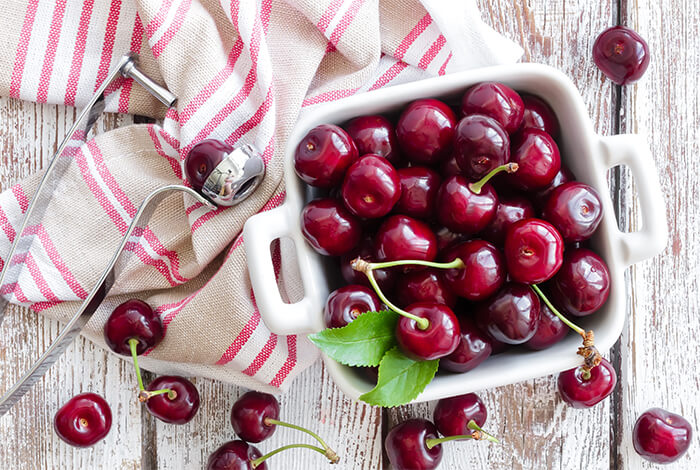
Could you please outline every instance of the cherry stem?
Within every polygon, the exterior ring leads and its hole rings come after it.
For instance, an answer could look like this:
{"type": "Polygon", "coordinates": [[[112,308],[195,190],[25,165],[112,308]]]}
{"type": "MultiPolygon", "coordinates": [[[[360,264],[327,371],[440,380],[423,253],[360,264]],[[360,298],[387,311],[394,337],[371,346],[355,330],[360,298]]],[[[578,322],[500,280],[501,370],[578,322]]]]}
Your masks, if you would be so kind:
{"type": "Polygon", "coordinates": [[[138,339],[132,338],[128,340],[133,361],[138,381],[139,391],[145,391],[138,361],[137,347],[139,343],[138,339]]]}
{"type": "Polygon", "coordinates": [[[379,269],[384,269],[398,266],[411,265],[416,265],[430,267],[440,269],[462,269],[466,267],[460,258],[455,258],[454,260],[448,263],[443,263],[420,260],[402,260],[377,263],[368,263],[368,269],[372,270],[379,269]]]}
{"type": "Polygon", "coordinates": [[[177,391],[170,389],[162,389],[158,390],[151,391],[143,390],[139,393],[139,401],[145,402],[151,398],[158,395],[167,394],[169,400],[174,400],[177,396],[177,391]]]}
{"type": "Polygon", "coordinates": [[[469,183],[469,188],[472,192],[476,194],[480,194],[483,186],[494,176],[499,173],[504,171],[510,174],[515,173],[519,168],[518,163],[510,162],[503,165],[498,166],[492,170],[481,179],[474,183],[469,183]]]}
{"type": "Polygon", "coordinates": [[[417,323],[418,328],[421,330],[426,330],[429,328],[430,324],[428,319],[416,316],[400,308],[392,303],[384,294],[380,288],[375,278],[372,270],[365,272],[365,273],[368,278],[370,283],[380,299],[389,309],[403,316],[413,320],[417,323]]]}
{"type": "Polygon", "coordinates": [[[339,461],[339,457],[334,453],[329,453],[328,450],[325,450],[313,445],[307,444],[292,444],[283,446],[264,455],[250,462],[252,467],[252,468],[256,468],[269,458],[279,453],[288,449],[297,448],[304,448],[308,449],[313,450],[327,457],[332,463],[336,463],[339,461]]]}
{"type": "Polygon", "coordinates": [[[538,285],[534,284],[530,286],[536,293],[544,302],[555,315],[565,324],[577,333],[585,337],[586,333],[584,329],[576,325],[560,313],[549,300],[544,294],[538,285]]]}
{"type": "Polygon", "coordinates": [[[270,418],[264,418],[264,424],[268,426],[275,425],[291,428],[308,434],[318,441],[325,450],[327,451],[331,450],[329,446],[325,443],[321,437],[312,431],[303,427],[270,418]]]}
{"type": "Polygon", "coordinates": [[[478,440],[485,440],[496,443],[500,443],[498,439],[484,431],[480,426],[478,426],[474,420],[470,420],[467,427],[474,432],[473,434],[449,436],[440,438],[426,439],[426,448],[431,449],[435,446],[447,442],[457,440],[465,440],[469,439],[478,440]]]}

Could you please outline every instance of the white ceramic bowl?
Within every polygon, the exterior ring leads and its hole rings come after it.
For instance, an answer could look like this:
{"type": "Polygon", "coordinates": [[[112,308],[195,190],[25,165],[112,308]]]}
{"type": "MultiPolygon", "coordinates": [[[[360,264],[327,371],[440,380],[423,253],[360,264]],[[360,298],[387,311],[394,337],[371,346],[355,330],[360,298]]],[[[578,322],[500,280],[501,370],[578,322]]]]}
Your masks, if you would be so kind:
{"type": "MultiPolygon", "coordinates": [[[[412,101],[421,98],[434,98],[457,101],[468,87],[481,81],[499,81],[519,91],[539,95],[551,105],[561,124],[560,150],[565,162],[579,180],[592,185],[602,197],[604,215],[601,225],[592,241],[593,249],[604,258],[610,268],[611,290],[607,303],[594,316],[578,319],[582,327],[595,330],[597,348],[606,352],[622,333],[626,314],[624,271],[630,265],[658,254],[665,246],[667,238],[665,207],[654,163],[644,138],[635,135],[601,136],[595,133],[581,96],[569,78],[552,67],[535,64],[518,64],[463,72],[365,93],[319,106],[300,120],[289,138],[285,156],[286,201],[281,207],[254,216],[247,221],[243,232],[252,285],[261,316],[269,329],[278,334],[300,334],[316,332],[324,328],[322,311],[330,289],[337,287],[337,269],[330,260],[319,255],[305,242],[300,229],[300,211],[314,193],[295,174],[293,163],[294,150],[301,139],[311,128],[323,123],[341,124],[353,117],[370,114],[396,112],[412,101]],[[636,179],[643,222],[641,230],[632,234],[619,231],[606,180],[607,169],[622,164],[628,165],[636,179]],[[305,293],[303,300],[293,304],[284,304],[277,289],[270,254],[270,242],[281,237],[288,237],[294,241],[305,293]]],[[[544,351],[528,351],[521,347],[489,358],[474,370],[462,374],[439,373],[414,402],[427,401],[513,383],[559,372],[576,366],[582,360],[575,352],[581,341],[578,335],[570,334],[565,340],[544,351]]],[[[338,364],[328,357],[324,357],[327,368],[339,387],[354,400],[374,386],[355,369],[338,364]]]]}

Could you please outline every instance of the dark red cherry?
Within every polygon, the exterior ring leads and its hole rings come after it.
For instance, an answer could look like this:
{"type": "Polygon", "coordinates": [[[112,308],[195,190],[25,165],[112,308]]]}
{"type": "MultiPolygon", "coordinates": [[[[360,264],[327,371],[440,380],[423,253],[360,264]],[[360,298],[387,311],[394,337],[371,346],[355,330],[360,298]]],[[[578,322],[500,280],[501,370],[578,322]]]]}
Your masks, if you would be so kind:
{"type": "Polygon", "coordinates": [[[560,395],[564,402],[575,408],[588,408],[595,405],[610,395],[615,387],[617,380],[617,376],[615,370],[607,360],[603,358],[599,365],[591,369],[590,374],[590,378],[585,379],[582,367],[577,367],[560,373],[558,379],[558,388],[560,395]]]}
{"type": "MultiPolygon", "coordinates": [[[[362,285],[348,285],[340,288],[332,292],[328,297],[324,311],[324,319],[325,323],[328,328],[338,328],[343,327],[350,323],[363,313],[381,311],[382,305],[374,291],[362,285]]],[[[250,442],[260,442],[247,439],[243,439],[250,442]]]]}
{"type": "MultiPolygon", "coordinates": [[[[372,288],[368,278],[364,273],[354,270],[351,264],[354,259],[358,257],[368,262],[377,262],[375,254],[375,244],[374,237],[367,236],[359,243],[358,247],[351,251],[347,254],[340,257],[341,273],[345,281],[349,284],[357,284],[372,288]]],[[[392,292],[398,274],[398,270],[386,269],[375,269],[373,272],[375,279],[383,292],[387,295],[392,292]]]]}
{"type": "Polygon", "coordinates": [[[387,435],[384,445],[388,457],[394,470],[432,470],[438,467],[442,458],[442,448],[441,444],[436,445],[429,450],[425,440],[438,438],[437,430],[431,421],[416,418],[405,421],[392,428],[387,435]]]}
{"type": "Polygon", "coordinates": [[[110,407],[102,397],[93,393],[83,393],[73,397],[60,408],[54,418],[54,428],[57,435],[68,444],[78,447],[88,447],[93,445],[106,437],[112,426],[112,417],[110,407]]]}
{"type": "Polygon", "coordinates": [[[533,196],[533,200],[538,207],[541,208],[546,204],[552,191],[556,188],[564,184],[575,180],[573,173],[566,167],[562,163],[560,169],[554,177],[551,183],[544,188],[537,191],[533,196]]]}
{"type": "Polygon", "coordinates": [[[633,432],[633,444],[636,452],[645,459],[653,463],[664,464],[676,461],[686,453],[692,440],[692,428],[689,422],[683,417],[660,408],[651,408],[640,415],[635,424],[633,432]]]}
{"type": "Polygon", "coordinates": [[[524,345],[533,350],[540,350],[547,349],[565,338],[570,328],[562,322],[549,308],[544,302],[540,302],[540,317],[536,327],[536,333],[524,345]]]}
{"type": "MultiPolygon", "coordinates": [[[[261,452],[255,447],[241,440],[232,440],[224,444],[211,454],[208,459],[207,466],[207,470],[253,470],[251,462],[262,456],[261,452]]],[[[257,470],[267,470],[266,461],[256,467],[257,470]]]]}
{"type": "Polygon", "coordinates": [[[529,340],[535,333],[540,316],[540,305],[539,298],[531,288],[527,285],[509,282],[494,296],[477,307],[476,314],[477,325],[498,341],[508,344],[521,344],[529,340]]]}
{"type": "Polygon", "coordinates": [[[164,335],[163,323],[159,315],[146,303],[138,299],[131,299],[117,306],[106,321],[104,328],[104,337],[107,344],[117,354],[131,356],[129,340],[134,339],[138,340],[136,351],[137,355],[143,354],[148,349],[156,346],[162,339],[164,335]]]}
{"type": "Polygon", "coordinates": [[[503,342],[496,339],[492,336],[486,331],[482,329],[477,324],[477,330],[478,328],[483,337],[491,346],[491,355],[497,355],[509,350],[514,346],[503,342]]]}
{"type": "Polygon", "coordinates": [[[195,190],[200,191],[206,180],[219,163],[233,150],[233,147],[226,143],[215,139],[208,139],[199,142],[192,147],[185,160],[184,167],[186,179],[195,190]]]}
{"type": "Polygon", "coordinates": [[[438,270],[430,269],[422,269],[424,270],[410,271],[405,273],[398,277],[395,290],[398,294],[396,301],[402,307],[419,302],[431,302],[446,305],[453,309],[457,300],[438,270]]]}
{"type": "Polygon", "coordinates": [[[508,162],[510,157],[510,140],[507,133],[495,119],[484,115],[475,114],[467,116],[460,120],[455,131],[455,150],[456,160],[465,177],[474,181],[479,180],[490,171],[508,162]]]}
{"type": "Polygon", "coordinates": [[[146,401],[146,406],[149,412],[157,418],[167,423],[176,424],[184,424],[190,421],[196,414],[199,408],[200,402],[199,394],[195,386],[188,380],[183,377],[177,376],[160,376],[151,382],[145,389],[149,391],[168,389],[174,393],[166,393],[157,395],[150,398],[146,401]]]}
{"type": "Polygon", "coordinates": [[[296,173],[303,181],[312,186],[327,188],[339,185],[342,181],[346,171],[358,157],[358,151],[353,141],[344,129],[330,124],[322,124],[310,130],[298,144],[294,157],[294,162],[296,173]]]}
{"type": "Polygon", "coordinates": [[[413,166],[398,170],[398,174],[400,182],[400,197],[394,208],[395,213],[401,214],[420,219],[430,219],[434,217],[435,213],[435,203],[441,182],[441,176],[436,172],[428,168],[419,166],[413,166]]]}
{"type": "Polygon", "coordinates": [[[407,306],[406,311],[418,317],[428,319],[430,325],[424,330],[420,329],[416,321],[404,316],[400,318],[396,328],[396,337],[400,347],[407,356],[417,360],[432,360],[446,356],[453,352],[459,344],[460,334],[458,320],[450,308],[445,305],[429,302],[421,302],[407,306]]]}
{"type": "Polygon", "coordinates": [[[601,222],[603,214],[601,201],[595,189],[586,184],[578,182],[570,182],[561,185],[552,191],[543,209],[543,218],[553,224],[558,230],[564,239],[565,243],[572,243],[586,240],[592,236],[601,222]]]}
{"type": "Polygon", "coordinates": [[[441,358],[439,365],[441,369],[459,373],[466,372],[475,368],[490,356],[492,351],[492,347],[489,340],[476,326],[468,315],[462,314],[458,316],[460,331],[460,340],[456,349],[448,356],[441,358]]]}
{"type": "Polygon", "coordinates": [[[544,188],[550,184],[560,169],[561,164],[560,153],[557,145],[552,138],[546,133],[537,129],[527,129],[518,134],[518,139],[514,141],[511,153],[511,162],[518,163],[518,172],[508,175],[510,183],[521,190],[534,191],[544,188]]]}
{"type": "Polygon", "coordinates": [[[607,301],[610,290],[610,275],[606,263],[596,254],[587,248],[577,248],[566,252],[561,268],[552,281],[552,289],[551,296],[554,303],[571,315],[582,316],[593,314],[607,301]]]}
{"type": "Polygon", "coordinates": [[[509,87],[501,83],[489,82],[484,82],[474,86],[467,90],[462,99],[461,110],[462,116],[467,116],[473,114],[482,114],[490,117],[496,120],[504,129],[507,133],[513,133],[518,130],[522,122],[524,109],[523,101],[519,94],[509,87]]]}
{"type": "Polygon", "coordinates": [[[508,230],[504,244],[504,252],[509,275],[511,279],[517,282],[528,284],[536,284],[546,281],[556,274],[562,264],[564,245],[562,237],[552,225],[543,220],[531,218],[522,220],[515,223],[508,230]]]}
{"type": "Polygon", "coordinates": [[[552,137],[556,139],[559,133],[559,125],[558,120],[551,107],[545,101],[538,97],[533,95],[523,95],[524,110],[523,119],[520,130],[532,128],[542,130],[552,137]]]}
{"type": "Polygon", "coordinates": [[[440,174],[443,178],[447,178],[454,175],[458,175],[462,174],[462,170],[457,162],[456,152],[452,152],[449,158],[445,159],[440,165],[439,170],[440,174]]]}
{"type": "Polygon", "coordinates": [[[401,215],[393,215],[386,219],[380,228],[376,236],[376,254],[379,261],[418,260],[433,261],[437,254],[437,242],[434,234],[428,225],[416,219],[401,215]]]}
{"type": "Polygon", "coordinates": [[[536,212],[529,199],[521,196],[507,196],[505,197],[499,197],[498,203],[494,217],[486,228],[481,233],[482,237],[498,246],[502,246],[505,240],[506,234],[511,225],[520,220],[536,217],[536,212]]]}
{"type": "Polygon", "coordinates": [[[272,436],[276,429],[276,425],[271,423],[266,423],[267,419],[279,420],[279,415],[280,409],[278,401],[273,395],[266,393],[254,391],[250,391],[245,393],[237,399],[232,408],[230,420],[235,433],[241,439],[247,442],[254,443],[258,443],[272,436]]]}
{"type": "Polygon", "coordinates": [[[647,43],[641,36],[632,29],[622,26],[614,26],[601,33],[594,43],[593,50],[593,58],[596,65],[610,80],[619,85],[626,85],[638,81],[646,71],[649,65],[650,57],[647,43]]]}
{"type": "Polygon", "coordinates": [[[354,216],[338,201],[331,199],[317,199],[307,204],[302,211],[301,218],[301,226],[303,235],[309,243],[318,253],[329,256],[339,256],[349,252],[357,246],[362,236],[362,227],[360,221],[354,216]]]}
{"type": "Polygon", "coordinates": [[[401,114],[396,127],[397,138],[401,149],[406,158],[412,163],[426,165],[436,164],[449,157],[452,149],[456,118],[452,110],[443,102],[433,99],[422,99],[410,103],[401,114]]]}
{"type": "Polygon", "coordinates": [[[468,239],[468,235],[454,232],[443,226],[438,225],[433,228],[435,235],[437,239],[438,247],[438,252],[441,253],[456,245],[465,241],[468,239]]]}
{"type": "Polygon", "coordinates": [[[393,124],[385,117],[378,115],[370,115],[354,118],[345,125],[345,129],[354,142],[360,155],[371,154],[375,154],[386,158],[392,165],[396,165],[400,163],[401,157],[393,124]]]}
{"type": "Polygon", "coordinates": [[[388,214],[399,199],[401,190],[398,173],[386,159],[376,155],[365,155],[353,163],[346,172],[342,187],[342,198],[347,208],[356,216],[366,218],[378,218],[388,214]]]}
{"type": "Polygon", "coordinates": [[[457,175],[446,179],[442,184],[438,192],[436,209],[439,222],[452,231],[471,234],[479,232],[489,224],[495,215],[498,199],[495,191],[489,183],[483,186],[479,194],[474,193],[469,187],[469,182],[465,177],[457,175]]]}
{"type": "Polygon", "coordinates": [[[472,393],[441,399],[437,403],[433,413],[433,419],[438,430],[443,436],[448,436],[469,435],[474,432],[468,428],[468,423],[473,420],[479,427],[483,426],[487,417],[487,411],[485,405],[477,395],[473,393],[472,393]]]}
{"type": "Polygon", "coordinates": [[[459,258],[465,263],[465,268],[444,270],[444,277],[451,291],[457,295],[472,301],[484,300],[494,294],[504,283],[506,276],[505,262],[500,251],[487,241],[475,239],[460,244],[446,251],[442,258],[448,262],[459,258]]]}

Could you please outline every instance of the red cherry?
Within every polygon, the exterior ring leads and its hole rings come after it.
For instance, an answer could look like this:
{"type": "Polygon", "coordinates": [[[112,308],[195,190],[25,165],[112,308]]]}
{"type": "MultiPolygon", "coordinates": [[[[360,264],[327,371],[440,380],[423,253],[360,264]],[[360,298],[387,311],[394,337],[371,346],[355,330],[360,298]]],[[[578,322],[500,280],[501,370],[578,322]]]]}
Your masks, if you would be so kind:
{"type": "Polygon", "coordinates": [[[569,327],[563,323],[561,319],[554,314],[544,302],[540,302],[540,316],[536,326],[535,334],[525,343],[525,346],[533,350],[542,350],[550,347],[565,338],[569,331],[569,327]]]}
{"type": "MultiPolygon", "coordinates": [[[[360,315],[367,312],[374,312],[382,310],[382,304],[374,291],[362,285],[349,285],[338,289],[332,292],[328,297],[324,311],[324,319],[325,323],[328,328],[338,328],[346,326],[353,321],[360,315]]],[[[252,441],[244,438],[244,440],[251,442],[260,442],[258,441],[252,441]]]]}
{"type": "Polygon", "coordinates": [[[569,182],[559,186],[552,191],[543,209],[542,217],[554,225],[567,243],[579,242],[590,238],[598,227],[602,219],[603,214],[601,201],[595,189],[586,184],[578,182],[569,182]]]}
{"type": "Polygon", "coordinates": [[[484,115],[475,114],[464,117],[457,126],[455,134],[455,149],[456,161],[464,176],[474,181],[479,180],[492,170],[508,162],[510,158],[510,140],[507,133],[496,120],[484,115]]]}
{"type": "Polygon", "coordinates": [[[159,315],[146,303],[138,299],[131,299],[117,306],[109,317],[104,327],[104,337],[107,344],[113,351],[119,354],[129,356],[131,355],[129,340],[134,339],[138,340],[136,351],[137,355],[143,354],[148,349],[154,347],[163,339],[164,333],[163,324],[159,315]]]}
{"type": "Polygon", "coordinates": [[[498,199],[495,191],[490,184],[485,184],[478,195],[469,188],[469,181],[462,176],[452,176],[443,182],[438,192],[437,201],[437,216],[440,223],[452,231],[471,234],[479,232],[485,228],[495,216],[498,199]]]}
{"type": "Polygon", "coordinates": [[[441,369],[459,373],[466,372],[475,368],[490,356],[492,351],[492,347],[489,339],[478,329],[469,316],[463,314],[458,317],[460,329],[460,340],[456,349],[448,356],[441,358],[439,365],[441,369]]]}
{"type": "Polygon", "coordinates": [[[617,376],[615,370],[607,360],[603,358],[599,365],[591,369],[589,379],[584,378],[582,367],[577,367],[560,373],[558,379],[558,390],[563,400],[571,406],[575,408],[588,408],[594,406],[612,393],[617,381],[617,376]]]}
{"type": "Polygon", "coordinates": [[[387,435],[384,446],[389,460],[394,470],[432,470],[438,467],[442,458],[442,445],[438,444],[428,450],[426,440],[438,438],[437,430],[432,422],[422,419],[410,419],[399,424],[390,430],[387,435]]]}
{"type": "Polygon", "coordinates": [[[676,461],[686,453],[692,440],[692,428],[689,422],[683,417],[660,408],[652,408],[641,414],[635,424],[633,432],[633,444],[636,452],[645,459],[653,463],[664,464],[676,461]]]}
{"type": "Polygon", "coordinates": [[[509,196],[507,197],[500,197],[496,208],[495,215],[487,227],[483,230],[481,234],[485,239],[498,246],[502,246],[505,240],[506,234],[511,225],[520,220],[536,217],[535,209],[527,198],[520,196],[509,196]]]}
{"type": "Polygon", "coordinates": [[[435,236],[429,226],[415,219],[401,215],[395,215],[387,218],[378,231],[376,238],[376,250],[378,261],[418,260],[433,261],[437,254],[437,242],[435,236]]]}
{"type": "Polygon", "coordinates": [[[387,159],[392,165],[396,165],[400,163],[401,157],[397,141],[394,127],[388,119],[379,115],[371,115],[354,118],[345,125],[345,129],[356,145],[359,155],[374,154],[381,156],[387,159]]]}
{"type": "Polygon", "coordinates": [[[239,438],[247,442],[258,443],[272,436],[276,429],[276,425],[266,423],[265,419],[279,420],[279,415],[280,409],[278,401],[273,395],[267,393],[251,391],[244,394],[236,400],[232,408],[230,420],[234,431],[239,438]]]}
{"type": "Polygon", "coordinates": [[[461,233],[454,232],[443,226],[438,225],[433,228],[437,240],[438,248],[438,252],[442,253],[462,242],[467,241],[468,235],[461,233]]]}
{"type": "Polygon", "coordinates": [[[376,155],[365,155],[350,166],[345,175],[342,187],[342,198],[347,208],[356,216],[366,218],[379,218],[389,213],[400,197],[400,186],[399,175],[387,160],[376,155]]]}
{"type": "Polygon", "coordinates": [[[544,188],[537,191],[533,196],[533,200],[538,207],[542,208],[547,203],[549,196],[553,191],[556,188],[571,181],[575,181],[575,178],[572,172],[562,164],[559,170],[550,183],[544,188]]]}
{"type": "Polygon", "coordinates": [[[342,181],[346,171],[358,157],[358,151],[349,135],[340,127],[329,124],[322,124],[310,130],[299,143],[294,156],[294,162],[296,173],[303,181],[312,186],[328,188],[338,185],[342,181]]]}
{"type": "Polygon", "coordinates": [[[398,174],[400,182],[400,197],[394,208],[395,213],[401,214],[420,219],[430,219],[434,217],[437,194],[441,183],[440,175],[435,171],[425,167],[413,166],[398,170],[398,174]]]}
{"type": "Polygon", "coordinates": [[[577,248],[566,252],[561,268],[552,281],[552,300],[569,314],[577,316],[586,316],[594,313],[604,305],[608,298],[610,290],[610,275],[606,264],[597,254],[585,248],[577,248]]]}
{"type": "Polygon", "coordinates": [[[432,360],[446,356],[453,352],[459,344],[460,334],[458,320],[450,308],[444,305],[430,302],[421,302],[406,307],[407,312],[418,317],[427,319],[429,323],[428,328],[424,330],[420,329],[416,321],[404,316],[400,318],[396,330],[396,337],[400,347],[407,356],[417,360],[432,360]]]}
{"type": "Polygon", "coordinates": [[[461,110],[461,115],[466,116],[473,114],[482,114],[490,117],[499,122],[506,132],[513,133],[520,127],[523,118],[524,106],[522,98],[512,89],[504,84],[492,82],[483,82],[468,89],[462,99],[461,110]]]}
{"type": "Polygon", "coordinates": [[[433,413],[433,419],[438,430],[444,436],[472,435],[473,431],[468,428],[468,423],[473,420],[479,427],[483,426],[487,417],[487,411],[485,405],[477,395],[473,393],[472,393],[441,399],[437,403],[433,413]]]}
{"type": "MultiPolygon", "coordinates": [[[[209,456],[207,464],[207,470],[253,470],[251,462],[262,456],[261,452],[255,447],[241,440],[234,440],[225,443],[209,456]]],[[[256,467],[257,470],[267,470],[266,461],[256,467]]]]}
{"type": "Polygon", "coordinates": [[[112,426],[112,417],[110,407],[102,397],[93,393],[83,393],[73,397],[60,408],[54,418],[54,429],[58,436],[68,444],[78,447],[88,447],[93,445],[106,437],[112,426]]]}
{"type": "Polygon", "coordinates": [[[439,271],[432,269],[424,269],[422,270],[410,271],[403,274],[398,278],[395,291],[401,293],[396,303],[401,307],[420,302],[431,302],[446,305],[452,309],[455,305],[457,300],[439,271]]]}
{"type": "Polygon", "coordinates": [[[540,305],[539,298],[528,285],[514,283],[508,283],[494,296],[477,307],[476,320],[478,326],[496,340],[508,344],[521,344],[532,338],[535,333],[540,316],[540,305]]]}
{"type": "Polygon", "coordinates": [[[608,78],[618,85],[626,85],[636,82],[643,76],[647,69],[650,61],[650,57],[647,43],[641,36],[632,29],[622,26],[614,26],[601,33],[594,43],[593,50],[593,58],[595,63],[608,78]]]}
{"type": "Polygon", "coordinates": [[[520,130],[530,128],[542,130],[555,139],[559,133],[559,124],[556,116],[551,108],[545,101],[538,97],[533,95],[523,95],[524,111],[522,124],[520,130]]]}
{"type": "Polygon", "coordinates": [[[552,225],[540,219],[524,219],[513,224],[507,233],[504,245],[504,252],[509,275],[514,281],[527,284],[536,284],[546,281],[556,274],[562,264],[564,245],[562,237],[552,225]]]}
{"type": "Polygon", "coordinates": [[[342,255],[354,249],[360,241],[362,234],[361,222],[339,203],[332,199],[317,199],[307,204],[302,211],[302,221],[301,226],[303,235],[309,243],[318,253],[329,256],[337,256],[342,255]]]}
{"type": "Polygon", "coordinates": [[[199,408],[200,402],[199,394],[195,386],[188,380],[183,377],[177,376],[160,376],[151,382],[145,390],[152,391],[168,389],[174,393],[165,393],[150,397],[146,402],[146,407],[151,414],[162,421],[173,424],[184,424],[192,420],[196,414],[199,408]]]}
{"type": "Polygon", "coordinates": [[[544,188],[550,184],[560,169],[561,161],[559,150],[553,139],[545,132],[530,128],[523,131],[518,135],[518,140],[513,142],[513,148],[511,154],[511,162],[518,163],[518,171],[508,176],[510,183],[514,186],[523,190],[532,191],[544,188]]]}
{"type": "Polygon", "coordinates": [[[444,271],[444,277],[451,291],[457,295],[472,301],[484,300],[494,294],[502,285],[506,277],[505,265],[502,254],[491,244],[482,240],[471,240],[451,248],[443,255],[443,259],[448,262],[460,257],[466,266],[461,269],[451,269],[444,271]]]}
{"type": "MultiPolygon", "coordinates": [[[[340,257],[340,267],[343,278],[348,284],[357,284],[372,288],[366,275],[362,272],[354,270],[351,265],[352,261],[358,257],[368,262],[376,262],[374,237],[368,236],[361,241],[358,247],[348,253],[340,257]]],[[[397,275],[397,270],[387,269],[375,269],[373,272],[375,279],[383,292],[387,295],[393,290],[397,275]]]]}
{"type": "Polygon", "coordinates": [[[397,138],[402,151],[408,160],[415,164],[430,165],[436,164],[449,157],[452,147],[456,118],[452,110],[443,102],[433,99],[422,99],[410,103],[401,114],[396,127],[397,138]]]}
{"type": "Polygon", "coordinates": [[[200,191],[209,175],[228,154],[233,151],[233,147],[226,143],[215,139],[208,139],[199,142],[192,147],[185,160],[184,167],[186,179],[195,190],[200,191]]]}
{"type": "Polygon", "coordinates": [[[440,164],[439,171],[440,175],[445,179],[451,176],[456,175],[462,175],[462,170],[457,162],[456,152],[453,152],[450,157],[446,159],[440,164]]]}

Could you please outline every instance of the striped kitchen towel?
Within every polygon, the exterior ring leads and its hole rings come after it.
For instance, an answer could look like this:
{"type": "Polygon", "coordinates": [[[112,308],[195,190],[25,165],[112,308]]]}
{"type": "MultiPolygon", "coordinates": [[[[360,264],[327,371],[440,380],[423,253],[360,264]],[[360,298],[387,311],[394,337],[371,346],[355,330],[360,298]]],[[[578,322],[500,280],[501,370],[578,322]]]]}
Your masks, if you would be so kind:
{"type": "MultiPolygon", "coordinates": [[[[25,268],[18,282],[3,292],[12,302],[64,321],[92,287],[145,196],[159,186],[183,182],[182,161],[194,144],[206,138],[218,138],[231,144],[250,143],[262,150],[267,167],[266,178],[254,196],[234,208],[209,211],[186,196],[169,198],[145,231],[127,245],[135,255],[108,298],[83,332],[88,338],[103,346],[102,325],[113,308],[130,297],[140,297],[156,307],[167,328],[164,341],[144,358],[143,366],[156,371],[210,377],[252,388],[272,391],[283,388],[318,357],[315,349],[304,337],[272,335],[261,321],[248,277],[241,230],[246,218],[279,205],[285,198],[281,157],[289,134],[300,113],[318,104],[365,91],[463,69],[517,61],[522,50],[482,23],[475,0],[62,0],[4,0],[0,42],[0,96],[82,107],[120,56],[128,51],[138,52],[143,70],[164,84],[179,97],[176,107],[166,110],[138,86],[125,79],[108,90],[108,111],[148,115],[163,123],[133,125],[108,132],[69,148],[72,165],[61,181],[43,223],[28,229],[35,237],[31,250],[22,258],[25,268]]],[[[0,257],[9,251],[20,218],[38,182],[37,174],[0,193],[0,257]]],[[[292,300],[300,296],[299,282],[288,273],[294,261],[286,245],[275,244],[272,253],[282,293],[292,300]]]]}

